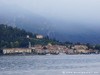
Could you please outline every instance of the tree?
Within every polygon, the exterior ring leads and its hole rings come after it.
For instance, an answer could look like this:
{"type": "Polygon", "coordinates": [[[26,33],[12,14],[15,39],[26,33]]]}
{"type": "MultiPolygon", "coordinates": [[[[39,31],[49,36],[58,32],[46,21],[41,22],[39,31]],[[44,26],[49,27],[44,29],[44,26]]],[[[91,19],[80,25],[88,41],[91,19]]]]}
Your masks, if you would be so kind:
{"type": "Polygon", "coordinates": [[[15,41],[17,42],[14,42],[14,47],[19,47],[19,41],[15,41]]]}
{"type": "Polygon", "coordinates": [[[96,45],[95,48],[95,49],[100,50],[100,45],[96,45]]]}
{"type": "Polygon", "coordinates": [[[88,43],[85,45],[89,48],[87,49],[94,49],[94,46],[89,43],[88,43]]]}

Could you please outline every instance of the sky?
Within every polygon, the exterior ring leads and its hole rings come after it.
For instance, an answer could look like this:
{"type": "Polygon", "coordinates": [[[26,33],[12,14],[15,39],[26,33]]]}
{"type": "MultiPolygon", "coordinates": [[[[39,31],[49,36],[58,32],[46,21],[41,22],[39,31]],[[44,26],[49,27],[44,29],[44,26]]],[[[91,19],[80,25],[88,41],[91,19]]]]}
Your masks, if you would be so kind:
{"type": "Polygon", "coordinates": [[[97,28],[100,24],[100,0],[0,0],[0,5],[7,7],[8,6],[15,8],[16,7],[22,8],[30,11],[33,13],[35,13],[48,18],[59,19],[65,21],[75,22],[79,23],[83,23],[87,25],[87,26],[90,25],[94,27],[97,26],[97,28]]]}

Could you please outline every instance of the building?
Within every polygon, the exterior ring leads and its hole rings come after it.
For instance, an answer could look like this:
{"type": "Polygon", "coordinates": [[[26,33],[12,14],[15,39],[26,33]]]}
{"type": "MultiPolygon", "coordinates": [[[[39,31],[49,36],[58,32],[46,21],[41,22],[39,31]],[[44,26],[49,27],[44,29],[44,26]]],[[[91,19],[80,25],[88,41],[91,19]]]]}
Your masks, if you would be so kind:
{"type": "Polygon", "coordinates": [[[99,54],[99,50],[97,50],[89,49],[91,55],[92,54],[99,54]]]}
{"type": "Polygon", "coordinates": [[[73,47],[71,48],[77,50],[82,49],[87,50],[89,48],[87,46],[83,45],[76,45],[73,47]]]}
{"type": "Polygon", "coordinates": [[[35,45],[34,48],[35,49],[34,52],[35,54],[44,55],[46,54],[46,51],[42,48],[45,48],[41,45],[35,45]]]}
{"type": "Polygon", "coordinates": [[[28,35],[25,37],[29,39],[31,37],[28,35]]]}
{"type": "Polygon", "coordinates": [[[29,53],[32,53],[32,49],[26,48],[7,48],[3,49],[3,54],[20,54],[27,53],[25,54],[29,53]]]}
{"type": "Polygon", "coordinates": [[[89,51],[87,46],[85,45],[76,45],[73,47],[71,48],[74,49],[76,54],[87,54],[91,52],[89,51]]]}
{"type": "Polygon", "coordinates": [[[66,52],[66,54],[75,54],[75,50],[72,49],[68,49],[66,52]]]}
{"type": "Polygon", "coordinates": [[[36,38],[39,39],[43,39],[44,38],[43,35],[36,35],[36,38]]]}
{"type": "Polygon", "coordinates": [[[76,50],[76,53],[79,54],[89,54],[90,52],[90,50],[80,49],[76,50]]]}

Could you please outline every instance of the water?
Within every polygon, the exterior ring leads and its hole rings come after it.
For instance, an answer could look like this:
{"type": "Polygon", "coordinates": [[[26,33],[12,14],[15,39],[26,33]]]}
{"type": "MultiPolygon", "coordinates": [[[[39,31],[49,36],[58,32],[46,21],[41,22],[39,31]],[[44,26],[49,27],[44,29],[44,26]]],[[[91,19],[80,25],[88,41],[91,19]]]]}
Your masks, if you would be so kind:
{"type": "Polygon", "coordinates": [[[0,75],[100,75],[100,55],[50,55],[44,56],[46,55],[42,56],[42,55],[40,56],[0,56],[0,75]]]}

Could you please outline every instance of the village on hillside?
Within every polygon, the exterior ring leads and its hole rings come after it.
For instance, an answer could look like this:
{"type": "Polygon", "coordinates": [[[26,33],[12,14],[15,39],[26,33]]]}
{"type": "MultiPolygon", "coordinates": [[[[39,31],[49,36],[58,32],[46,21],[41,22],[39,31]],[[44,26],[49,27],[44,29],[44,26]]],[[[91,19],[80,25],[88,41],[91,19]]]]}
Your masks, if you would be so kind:
{"type": "Polygon", "coordinates": [[[3,54],[30,54],[39,55],[43,55],[50,54],[57,55],[62,53],[63,54],[99,54],[99,51],[98,50],[88,49],[87,46],[83,45],[76,45],[70,48],[69,48],[65,46],[58,45],[54,45],[48,44],[47,46],[37,45],[33,46],[35,47],[27,48],[7,48],[3,49],[3,54]]]}
{"type": "Polygon", "coordinates": [[[34,32],[34,34],[30,32],[28,32],[22,29],[20,29],[16,27],[9,26],[7,25],[1,24],[0,27],[0,33],[1,31],[0,36],[0,55],[10,55],[14,54],[12,55],[19,54],[26,54],[41,55],[45,55],[49,54],[50,56],[50,54],[54,55],[63,54],[99,54],[100,52],[100,46],[99,44],[95,45],[80,43],[74,43],[66,41],[67,42],[62,42],[58,40],[57,40],[54,38],[49,38],[51,37],[44,35],[46,36],[39,34],[35,34],[34,32]]]}
{"type": "MultiPolygon", "coordinates": [[[[29,54],[40,55],[53,54],[51,55],[65,54],[99,54],[100,53],[99,50],[90,49],[85,45],[74,45],[72,46],[68,45],[70,46],[60,45],[53,45],[50,43],[47,44],[49,45],[44,45],[44,46],[39,44],[37,45],[32,46],[30,41],[29,43],[29,47],[27,48],[6,48],[2,49],[2,54],[6,55],[15,54],[29,54]]],[[[44,38],[43,35],[37,35],[36,38],[39,39],[43,39],[44,38]]],[[[26,37],[29,38],[29,36],[26,37]]]]}

